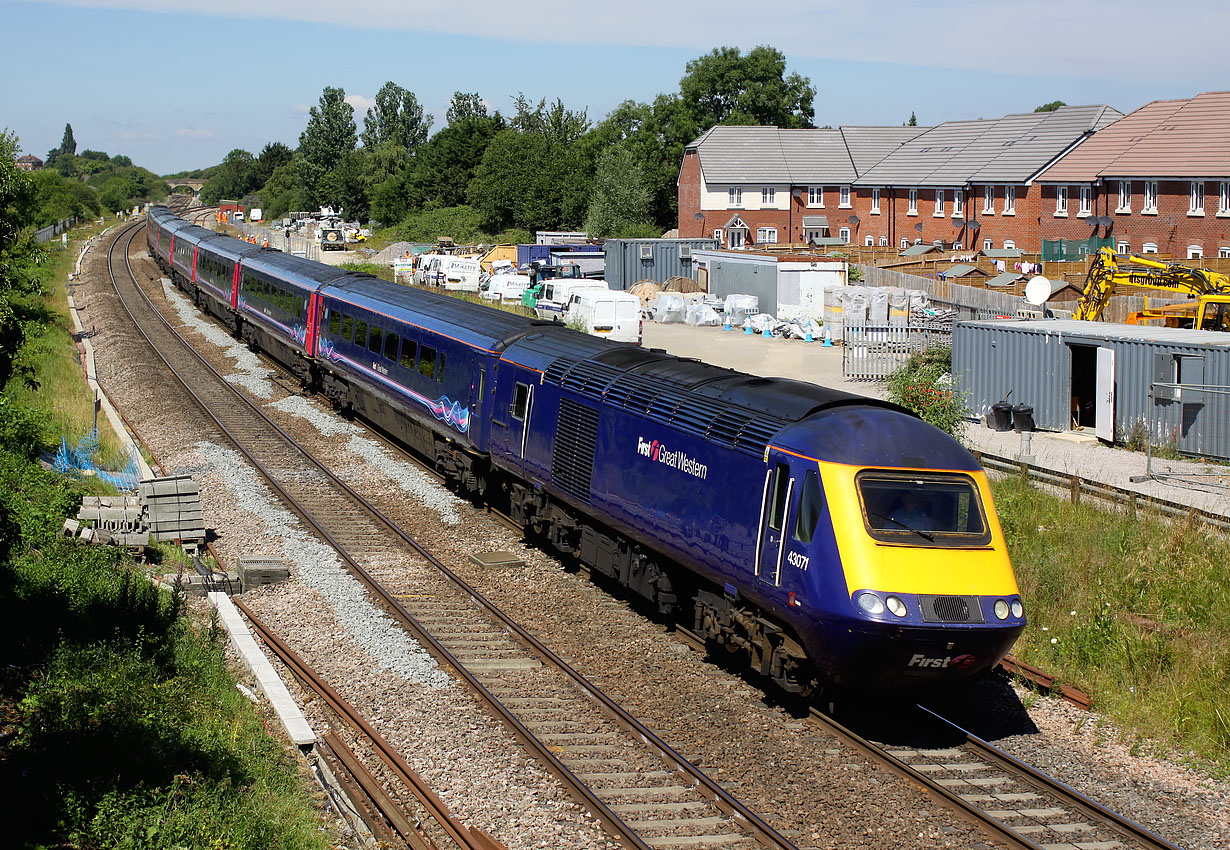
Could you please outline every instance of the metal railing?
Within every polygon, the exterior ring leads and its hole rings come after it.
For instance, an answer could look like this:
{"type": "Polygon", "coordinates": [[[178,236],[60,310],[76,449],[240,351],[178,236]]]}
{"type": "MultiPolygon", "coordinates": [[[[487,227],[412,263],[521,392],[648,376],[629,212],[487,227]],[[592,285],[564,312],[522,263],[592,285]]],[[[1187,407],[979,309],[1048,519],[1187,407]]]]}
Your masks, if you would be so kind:
{"type": "Polygon", "coordinates": [[[35,241],[41,243],[46,243],[56,236],[72,227],[77,221],[76,217],[69,218],[43,228],[35,232],[34,237],[35,241]]]}
{"type": "Polygon", "coordinates": [[[910,355],[937,347],[952,345],[951,325],[944,328],[937,328],[898,326],[866,326],[850,325],[843,328],[843,377],[849,380],[882,380],[905,364],[910,355]]]}
{"type": "MultiPolygon", "coordinates": [[[[1230,466],[1219,466],[1216,470],[1207,472],[1155,470],[1153,466],[1154,433],[1158,423],[1154,416],[1158,400],[1177,401],[1183,392],[1230,396],[1230,386],[1221,385],[1193,384],[1154,381],[1150,385],[1145,444],[1146,468],[1144,475],[1130,476],[1132,482],[1173,479],[1181,480],[1193,479],[1207,485],[1230,490],[1230,466]]],[[[1211,433],[1221,433],[1215,420],[1209,428],[1211,433]]]]}

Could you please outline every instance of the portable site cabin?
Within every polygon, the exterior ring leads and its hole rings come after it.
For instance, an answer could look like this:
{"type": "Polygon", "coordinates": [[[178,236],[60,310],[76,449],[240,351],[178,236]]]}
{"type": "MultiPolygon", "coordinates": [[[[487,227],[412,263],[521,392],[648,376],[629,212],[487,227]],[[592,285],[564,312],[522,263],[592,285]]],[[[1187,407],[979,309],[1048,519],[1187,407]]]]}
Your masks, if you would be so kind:
{"type": "Polygon", "coordinates": [[[1091,429],[1101,439],[1115,443],[1134,433],[1147,433],[1154,445],[1173,445],[1182,453],[1230,460],[1230,333],[1068,320],[993,321],[958,322],[953,331],[953,378],[974,415],[985,416],[1005,396],[1010,403],[1032,405],[1035,426],[1044,430],[1091,429]]]}

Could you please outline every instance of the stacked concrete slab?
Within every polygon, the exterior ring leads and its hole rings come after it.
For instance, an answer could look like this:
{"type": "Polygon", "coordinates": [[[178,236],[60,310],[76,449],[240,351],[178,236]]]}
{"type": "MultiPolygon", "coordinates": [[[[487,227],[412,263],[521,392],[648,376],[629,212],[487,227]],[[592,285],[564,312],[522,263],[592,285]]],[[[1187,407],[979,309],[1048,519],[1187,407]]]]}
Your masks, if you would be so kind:
{"type": "Polygon", "coordinates": [[[174,476],[141,481],[139,488],[139,497],[146,510],[146,518],[154,540],[180,540],[189,550],[203,544],[205,539],[205,530],[198,485],[190,476],[174,476]]]}
{"type": "Polygon", "coordinates": [[[146,546],[151,536],[145,522],[145,509],[137,498],[118,496],[114,497],[85,497],[71,531],[66,522],[65,529],[66,536],[78,536],[87,542],[100,543],[111,543],[122,546],[146,546]]]}

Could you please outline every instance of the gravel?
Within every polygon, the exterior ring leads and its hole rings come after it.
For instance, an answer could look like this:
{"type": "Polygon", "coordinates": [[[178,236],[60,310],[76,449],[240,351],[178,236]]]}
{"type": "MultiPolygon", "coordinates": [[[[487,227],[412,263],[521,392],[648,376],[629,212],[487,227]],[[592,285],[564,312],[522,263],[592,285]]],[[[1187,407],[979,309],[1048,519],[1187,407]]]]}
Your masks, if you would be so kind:
{"type": "Polygon", "coordinates": [[[206,319],[188,299],[166,279],[163,279],[163,289],[168,301],[175,310],[183,324],[188,325],[198,332],[211,344],[221,349],[222,355],[234,361],[235,372],[224,376],[228,382],[240,386],[262,399],[269,399],[273,394],[272,378],[273,370],[264,363],[245,345],[217,325],[206,319]]]}

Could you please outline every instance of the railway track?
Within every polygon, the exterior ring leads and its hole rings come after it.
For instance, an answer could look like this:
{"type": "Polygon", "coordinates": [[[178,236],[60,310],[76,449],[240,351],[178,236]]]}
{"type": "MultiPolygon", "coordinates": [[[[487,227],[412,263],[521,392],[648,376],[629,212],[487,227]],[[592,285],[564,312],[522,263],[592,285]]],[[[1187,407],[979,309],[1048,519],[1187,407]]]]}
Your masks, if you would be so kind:
{"type": "Polygon", "coordinates": [[[770,847],[790,850],[794,845],[510,619],[315,458],[199,357],[160,315],[136,281],[130,265],[127,276],[115,274],[115,254],[122,241],[126,264],[137,227],[116,237],[107,258],[113,285],[133,322],[191,398],[262,475],[281,500],[335,550],[353,575],[441,662],[454,670],[523,744],[611,834],[627,847],[770,847]]]}

